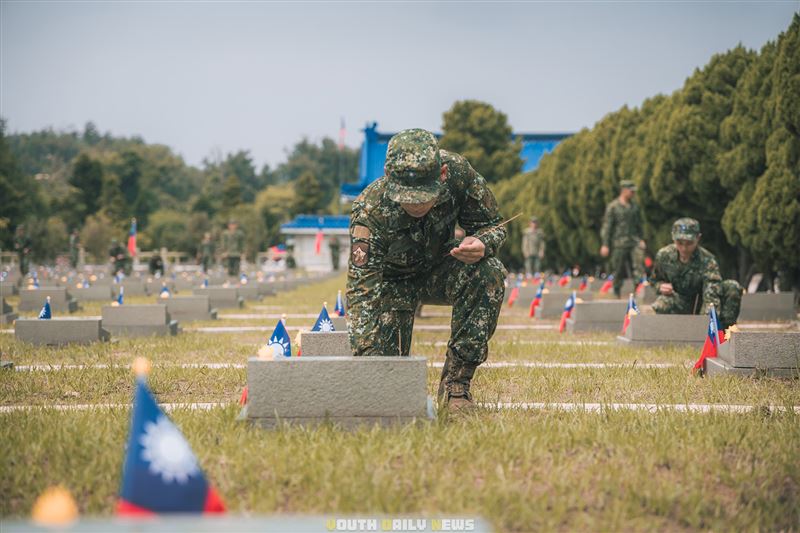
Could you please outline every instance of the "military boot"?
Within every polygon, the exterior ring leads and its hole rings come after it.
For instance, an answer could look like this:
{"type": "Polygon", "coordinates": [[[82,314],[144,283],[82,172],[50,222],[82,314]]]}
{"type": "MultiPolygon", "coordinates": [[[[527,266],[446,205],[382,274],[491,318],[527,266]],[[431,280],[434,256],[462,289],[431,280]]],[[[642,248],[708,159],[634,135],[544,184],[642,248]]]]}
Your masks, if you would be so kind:
{"type": "Polygon", "coordinates": [[[475,365],[453,360],[451,364],[445,384],[446,396],[445,401],[448,411],[453,412],[474,408],[470,391],[470,384],[477,366],[475,365]]]}

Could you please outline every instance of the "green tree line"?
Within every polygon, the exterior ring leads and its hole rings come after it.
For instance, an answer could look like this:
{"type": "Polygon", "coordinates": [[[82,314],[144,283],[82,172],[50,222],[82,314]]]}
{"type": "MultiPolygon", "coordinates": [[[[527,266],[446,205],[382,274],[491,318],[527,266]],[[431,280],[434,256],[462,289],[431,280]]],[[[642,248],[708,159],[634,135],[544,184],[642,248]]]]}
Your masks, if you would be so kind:
{"type": "MultiPolygon", "coordinates": [[[[711,58],[707,65],[695,71],[677,92],[648,98],[638,109],[624,108],[605,116],[592,128],[583,130],[559,144],[552,153],[543,157],[537,170],[498,183],[494,188],[505,216],[521,212],[538,216],[547,236],[549,266],[559,269],[577,264],[589,269],[602,265],[599,236],[605,205],[618,194],[618,183],[631,178],[638,185],[638,198],[644,218],[644,236],[651,254],[670,242],[670,226],[677,217],[690,216],[701,221],[704,245],[717,254],[724,275],[745,281],[753,272],[780,272],[797,287],[800,273],[800,16],[795,15],[789,28],[757,53],[740,46],[711,58]]],[[[504,259],[513,266],[521,264],[520,239],[526,220],[512,225],[504,259]]]]}

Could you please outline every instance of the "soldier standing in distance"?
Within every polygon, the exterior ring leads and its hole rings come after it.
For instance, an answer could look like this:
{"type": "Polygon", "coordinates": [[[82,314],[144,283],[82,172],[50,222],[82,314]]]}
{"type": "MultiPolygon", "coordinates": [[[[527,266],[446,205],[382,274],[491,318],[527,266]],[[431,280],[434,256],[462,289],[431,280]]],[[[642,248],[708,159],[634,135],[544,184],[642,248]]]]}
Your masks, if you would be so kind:
{"type": "Polygon", "coordinates": [[[494,333],[503,298],[506,270],[496,255],[506,236],[496,202],[483,177],[474,170],[463,156],[440,149],[433,134],[420,128],[399,132],[389,141],[384,176],[367,187],[353,203],[350,225],[351,244],[347,290],[351,323],[350,338],[354,356],[409,355],[415,309],[418,303],[452,305],[451,335],[439,387],[439,396],[452,411],[472,406],[470,383],[476,369],[487,357],[489,340],[494,333]],[[460,241],[453,238],[456,222],[464,229],[467,236],[460,241]]]}
{"type": "Polygon", "coordinates": [[[222,233],[222,250],[229,276],[238,276],[240,271],[241,256],[244,248],[244,234],[238,227],[238,222],[230,219],[227,230],[222,233]]]}
{"type": "Polygon", "coordinates": [[[609,203],[606,208],[601,231],[601,241],[600,256],[605,257],[610,256],[610,273],[614,275],[613,292],[619,298],[624,278],[631,277],[634,281],[634,285],[643,275],[643,266],[645,246],[645,242],[641,237],[642,233],[642,226],[639,208],[633,201],[636,189],[633,181],[624,180],[619,183],[621,189],[618,198],[609,203]]]}
{"type": "Polygon", "coordinates": [[[210,232],[205,232],[199,248],[201,262],[204,274],[207,274],[214,261],[215,248],[210,232]]]}
{"type": "Polygon", "coordinates": [[[652,307],[655,312],[661,314],[707,314],[710,304],[715,306],[720,324],[723,329],[735,324],[739,314],[743,289],[736,280],[722,280],[718,264],[713,254],[699,245],[701,235],[699,222],[691,218],[681,218],[674,223],[672,229],[673,243],[662,248],[658,251],[655,262],[653,280],[658,295],[652,307]]]}
{"type": "Polygon", "coordinates": [[[78,230],[74,229],[70,235],[69,240],[69,251],[70,265],[72,269],[76,269],[78,265],[80,253],[80,239],[78,230]]]}
{"type": "Polygon", "coordinates": [[[32,247],[32,242],[27,233],[24,225],[20,224],[16,229],[13,241],[14,250],[17,252],[21,277],[24,277],[29,272],[30,255],[32,247]]]}
{"type": "Polygon", "coordinates": [[[127,275],[131,272],[128,266],[128,262],[129,254],[127,248],[121,245],[117,238],[112,238],[111,245],[109,252],[110,260],[112,264],[113,274],[117,274],[121,271],[127,275]]]}
{"type": "Polygon", "coordinates": [[[341,245],[338,238],[334,237],[330,240],[329,244],[331,255],[332,267],[335,272],[339,270],[340,257],[341,245]]]}
{"type": "Polygon", "coordinates": [[[535,216],[530,219],[529,227],[524,230],[522,241],[522,252],[524,257],[525,265],[526,275],[531,275],[541,271],[541,261],[544,256],[545,245],[543,232],[538,226],[538,220],[535,216]]]}

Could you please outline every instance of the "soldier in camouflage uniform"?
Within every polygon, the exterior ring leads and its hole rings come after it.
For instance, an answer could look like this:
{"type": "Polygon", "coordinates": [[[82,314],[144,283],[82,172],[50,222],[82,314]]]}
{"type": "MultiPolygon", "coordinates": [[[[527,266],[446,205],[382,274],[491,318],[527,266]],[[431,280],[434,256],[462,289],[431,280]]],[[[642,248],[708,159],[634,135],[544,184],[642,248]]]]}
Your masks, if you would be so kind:
{"type": "Polygon", "coordinates": [[[522,251],[525,263],[526,274],[530,275],[541,271],[541,260],[543,259],[545,246],[543,232],[538,226],[538,218],[532,217],[528,228],[526,228],[523,234],[522,245],[522,251]]]}
{"type": "Polygon", "coordinates": [[[200,244],[199,251],[203,272],[206,275],[214,263],[215,246],[210,232],[205,232],[202,240],[200,244]]]}
{"type": "Polygon", "coordinates": [[[244,234],[238,227],[238,222],[230,219],[227,230],[222,235],[222,243],[221,248],[229,276],[238,276],[240,272],[240,266],[241,258],[244,248],[244,234]]]}
{"type": "Polygon", "coordinates": [[[619,197],[612,201],[606,208],[601,231],[601,243],[600,256],[605,257],[610,256],[610,273],[614,275],[613,292],[619,297],[624,279],[630,277],[634,279],[634,284],[642,277],[644,272],[643,268],[645,244],[641,237],[642,233],[642,227],[639,206],[632,202],[636,189],[634,183],[629,180],[624,180],[620,182],[621,189],[619,197]]]}
{"type": "Polygon", "coordinates": [[[673,224],[672,233],[673,243],[660,249],[656,256],[653,279],[658,297],[652,306],[655,312],[661,314],[706,314],[710,305],[715,306],[721,327],[726,328],[735,323],[738,317],[741,303],[742,288],[736,280],[722,280],[718,264],[713,254],[698,244],[701,236],[699,222],[691,218],[680,218],[673,224]]]}
{"type": "Polygon", "coordinates": [[[495,199],[482,176],[475,171],[463,156],[439,149],[434,135],[420,128],[399,132],[389,141],[384,176],[365,189],[353,204],[350,225],[351,243],[347,290],[351,324],[350,338],[354,356],[409,355],[415,309],[418,303],[452,305],[451,335],[439,388],[439,396],[452,411],[471,406],[470,383],[476,369],[487,358],[489,341],[495,330],[504,294],[505,268],[496,256],[506,237],[505,228],[495,228],[501,220],[495,199]],[[462,239],[453,238],[456,222],[464,229],[467,236],[462,239]]]}
{"type": "Polygon", "coordinates": [[[113,274],[121,272],[128,276],[131,272],[130,256],[126,247],[122,246],[118,239],[112,238],[109,252],[110,260],[112,264],[113,274]]]}

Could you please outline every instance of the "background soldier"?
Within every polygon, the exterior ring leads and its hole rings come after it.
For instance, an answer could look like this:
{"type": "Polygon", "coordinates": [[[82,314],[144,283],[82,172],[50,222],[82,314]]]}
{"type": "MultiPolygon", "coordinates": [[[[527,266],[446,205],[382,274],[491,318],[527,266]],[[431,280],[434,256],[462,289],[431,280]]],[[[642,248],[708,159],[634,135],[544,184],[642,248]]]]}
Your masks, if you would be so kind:
{"type": "Polygon", "coordinates": [[[244,247],[244,234],[238,227],[238,222],[230,219],[227,230],[222,235],[222,251],[229,276],[239,276],[241,257],[244,247]]]}
{"type": "Polygon", "coordinates": [[[111,245],[109,252],[110,260],[112,264],[113,274],[116,274],[121,271],[126,275],[129,275],[131,271],[129,264],[129,254],[127,248],[121,245],[117,238],[112,238],[111,245]]]}
{"type": "Polygon", "coordinates": [[[525,265],[526,275],[531,275],[534,273],[541,272],[541,261],[544,256],[545,245],[543,232],[538,226],[538,220],[535,216],[530,219],[529,227],[525,229],[522,239],[522,252],[524,257],[525,265]]]}
{"type": "Polygon", "coordinates": [[[609,203],[606,208],[601,233],[601,241],[600,256],[606,257],[610,256],[610,273],[614,275],[613,289],[616,296],[620,296],[621,287],[625,278],[631,277],[635,284],[643,275],[643,266],[645,246],[645,241],[641,239],[642,231],[641,218],[639,208],[633,201],[636,188],[633,182],[629,180],[622,180],[620,184],[621,190],[618,198],[609,203]]]}
{"type": "Polygon", "coordinates": [[[29,269],[30,255],[32,247],[32,242],[26,232],[24,225],[20,224],[16,229],[13,243],[14,249],[17,253],[19,262],[20,274],[22,278],[28,273],[29,269]]]}
{"type": "Polygon", "coordinates": [[[80,239],[78,230],[74,229],[70,235],[69,240],[69,254],[70,264],[72,269],[76,269],[78,265],[80,254],[80,239]]]}
{"type": "Polygon", "coordinates": [[[205,232],[199,248],[199,250],[203,272],[208,274],[208,271],[211,267],[214,261],[215,247],[210,232],[205,232]]]}
{"type": "Polygon", "coordinates": [[[351,323],[350,337],[354,356],[409,355],[415,308],[419,302],[452,306],[452,331],[439,388],[439,395],[452,410],[471,406],[470,383],[476,369],[487,358],[489,341],[495,330],[504,292],[505,268],[495,256],[506,237],[505,229],[496,227],[500,220],[497,204],[483,177],[474,170],[463,156],[440,150],[434,135],[420,128],[399,132],[389,141],[384,176],[367,187],[353,204],[350,226],[351,244],[347,290],[351,323]],[[467,237],[460,241],[453,239],[456,222],[465,230],[467,237]]]}
{"type": "Polygon", "coordinates": [[[340,255],[341,245],[337,237],[331,239],[329,244],[331,255],[332,266],[334,271],[339,271],[340,255]]]}
{"type": "Polygon", "coordinates": [[[741,303],[742,288],[736,280],[722,280],[718,264],[713,254],[699,245],[701,235],[699,222],[691,218],[681,218],[674,223],[672,229],[673,243],[660,249],[655,260],[653,280],[658,297],[651,307],[657,314],[706,314],[711,303],[715,306],[721,327],[726,328],[735,323],[738,317],[741,303]]]}

